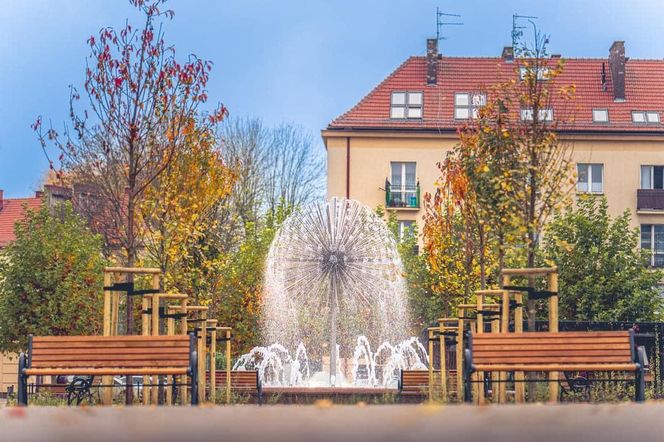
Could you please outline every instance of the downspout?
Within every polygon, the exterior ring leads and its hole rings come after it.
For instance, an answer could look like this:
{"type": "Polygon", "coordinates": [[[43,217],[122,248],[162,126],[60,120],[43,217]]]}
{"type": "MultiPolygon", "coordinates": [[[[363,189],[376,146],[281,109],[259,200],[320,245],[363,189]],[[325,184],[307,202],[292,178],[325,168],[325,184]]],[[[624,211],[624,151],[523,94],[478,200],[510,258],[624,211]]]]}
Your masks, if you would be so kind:
{"type": "Polygon", "coordinates": [[[346,137],[346,199],[350,199],[350,137],[346,137]]]}

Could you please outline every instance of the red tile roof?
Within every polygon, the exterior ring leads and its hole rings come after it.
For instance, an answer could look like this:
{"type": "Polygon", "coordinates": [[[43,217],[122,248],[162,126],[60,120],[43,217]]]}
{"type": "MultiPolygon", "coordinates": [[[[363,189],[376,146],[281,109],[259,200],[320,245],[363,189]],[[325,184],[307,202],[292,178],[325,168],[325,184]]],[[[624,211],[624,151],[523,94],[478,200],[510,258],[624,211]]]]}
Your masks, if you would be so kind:
{"type": "MultiPolygon", "coordinates": [[[[442,57],[438,60],[437,84],[432,86],[426,85],[426,57],[415,56],[409,58],[354,107],[331,122],[327,129],[417,129],[431,131],[453,131],[469,120],[454,120],[454,93],[459,92],[470,92],[486,90],[491,86],[517,76],[516,64],[500,58],[442,57]],[[423,119],[390,119],[390,107],[391,91],[424,91],[423,119]]],[[[558,126],[559,130],[586,132],[664,132],[664,124],[636,124],[631,121],[631,110],[664,112],[664,60],[649,60],[627,59],[625,84],[626,98],[625,102],[614,102],[611,75],[607,59],[565,59],[564,71],[553,82],[559,87],[572,84],[576,86],[575,100],[564,102],[559,98],[552,99],[555,120],[566,120],[564,127],[558,126]],[[592,123],[592,108],[608,109],[610,124],[592,123]],[[607,88],[603,90],[601,81],[602,63],[606,64],[607,88]]]]}
{"type": "Polygon", "coordinates": [[[14,227],[16,222],[24,219],[26,210],[27,209],[37,210],[40,206],[42,201],[41,197],[35,196],[37,197],[24,198],[3,199],[1,208],[0,209],[0,248],[5,246],[15,239],[14,227]]]}

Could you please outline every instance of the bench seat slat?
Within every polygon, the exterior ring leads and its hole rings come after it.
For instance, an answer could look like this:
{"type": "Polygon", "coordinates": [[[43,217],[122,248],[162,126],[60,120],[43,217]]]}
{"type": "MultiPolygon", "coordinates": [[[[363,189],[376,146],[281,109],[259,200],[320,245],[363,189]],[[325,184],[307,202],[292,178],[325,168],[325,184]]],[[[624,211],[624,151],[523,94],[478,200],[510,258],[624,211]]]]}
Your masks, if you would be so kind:
{"type": "Polygon", "coordinates": [[[52,349],[65,349],[70,348],[74,349],[78,348],[82,349],[91,348],[171,348],[188,348],[189,344],[188,342],[176,341],[163,341],[151,342],[143,340],[145,341],[129,341],[125,342],[115,341],[100,342],[92,341],[79,341],[68,343],[49,342],[33,343],[33,350],[52,349]]]}
{"type": "Polygon", "coordinates": [[[179,375],[188,374],[188,369],[184,367],[178,368],[170,367],[156,368],[142,368],[138,367],[134,368],[129,367],[127,368],[34,368],[26,369],[25,374],[29,376],[50,375],[56,376],[59,375],[122,375],[179,375]]]}
{"type": "Polygon", "coordinates": [[[585,339],[592,338],[605,338],[610,337],[625,338],[629,338],[629,331],[592,331],[588,332],[533,332],[511,333],[498,333],[474,334],[473,337],[489,340],[502,339],[506,337],[512,337],[516,339],[521,337],[526,338],[535,338],[539,339],[552,338],[566,338],[564,339],[577,338],[585,339]]]}
{"type": "Polygon", "coordinates": [[[589,344],[585,343],[581,344],[577,344],[573,343],[569,344],[549,344],[545,345],[525,344],[492,344],[488,345],[485,341],[478,344],[473,343],[473,352],[492,351],[503,350],[518,351],[522,350],[526,351],[547,350],[630,350],[630,344],[627,342],[616,344],[589,344]]]}
{"type": "Polygon", "coordinates": [[[172,335],[152,336],[134,335],[112,336],[85,336],[33,336],[33,344],[44,342],[87,342],[111,342],[115,341],[120,342],[143,341],[143,342],[174,341],[190,342],[188,335],[172,335]]]}
{"type": "Polygon", "coordinates": [[[35,354],[32,359],[33,365],[37,363],[45,363],[67,361],[78,362],[93,361],[97,361],[119,362],[144,360],[151,361],[173,360],[174,361],[189,361],[189,355],[185,353],[170,353],[148,354],[129,354],[115,353],[89,354],[67,354],[49,355],[35,354]]]}
{"type": "Polygon", "coordinates": [[[574,371],[635,371],[637,367],[632,363],[612,364],[610,363],[604,364],[519,364],[474,364],[475,371],[532,371],[551,372],[574,371]]]}

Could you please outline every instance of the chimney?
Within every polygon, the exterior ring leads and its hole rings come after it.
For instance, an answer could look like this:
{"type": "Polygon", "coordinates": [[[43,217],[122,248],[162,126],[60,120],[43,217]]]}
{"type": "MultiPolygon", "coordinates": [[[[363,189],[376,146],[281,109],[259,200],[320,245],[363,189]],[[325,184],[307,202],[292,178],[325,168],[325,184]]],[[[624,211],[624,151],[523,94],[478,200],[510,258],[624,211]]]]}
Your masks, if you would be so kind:
{"type": "Polygon", "coordinates": [[[625,66],[626,62],[625,53],[624,41],[614,41],[610,48],[608,61],[613,87],[614,101],[620,102],[626,100],[625,91],[625,66]]]}
{"type": "Polygon", "coordinates": [[[3,191],[4,190],[0,189],[0,210],[2,210],[3,206],[3,191]]]}
{"type": "Polygon", "coordinates": [[[428,86],[433,86],[437,85],[438,61],[438,40],[434,38],[429,38],[431,39],[427,39],[426,56],[427,77],[426,78],[428,86]]]}
{"type": "Polygon", "coordinates": [[[513,47],[509,46],[505,46],[502,51],[502,53],[501,58],[507,62],[513,62],[514,60],[514,51],[513,47]]]}

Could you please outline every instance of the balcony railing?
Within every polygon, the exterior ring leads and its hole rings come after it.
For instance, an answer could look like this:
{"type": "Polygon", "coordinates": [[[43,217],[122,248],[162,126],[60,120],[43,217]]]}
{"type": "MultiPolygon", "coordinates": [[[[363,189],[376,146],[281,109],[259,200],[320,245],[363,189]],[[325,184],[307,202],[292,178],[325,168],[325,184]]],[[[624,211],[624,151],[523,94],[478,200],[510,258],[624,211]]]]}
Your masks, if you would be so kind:
{"type": "Polygon", "coordinates": [[[637,189],[637,210],[664,210],[664,189],[637,189]]]}
{"type": "Polygon", "coordinates": [[[419,182],[414,186],[394,186],[386,179],[385,187],[386,203],[386,207],[391,208],[407,208],[416,209],[420,207],[420,187],[419,182]]]}

